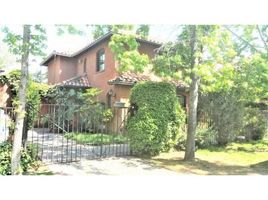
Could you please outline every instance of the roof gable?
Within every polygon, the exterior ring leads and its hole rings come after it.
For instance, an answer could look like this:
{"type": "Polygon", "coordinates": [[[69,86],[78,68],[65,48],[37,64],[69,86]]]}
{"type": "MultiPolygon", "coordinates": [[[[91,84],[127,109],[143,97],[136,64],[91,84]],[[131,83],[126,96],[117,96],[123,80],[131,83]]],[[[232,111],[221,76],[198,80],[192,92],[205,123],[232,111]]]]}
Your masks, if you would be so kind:
{"type": "MultiPolygon", "coordinates": [[[[113,34],[113,32],[109,32],[107,33],[101,37],[95,40],[91,43],[86,46],[78,51],[72,54],[65,53],[63,52],[58,52],[54,51],[45,59],[39,64],[47,66],[51,59],[55,56],[60,56],[69,58],[73,58],[78,56],[80,55],[104,41],[108,40],[113,34]]],[[[140,38],[136,38],[137,41],[141,43],[144,43],[155,46],[156,48],[161,46],[161,44],[157,42],[149,40],[142,39],[140,38]]]]}

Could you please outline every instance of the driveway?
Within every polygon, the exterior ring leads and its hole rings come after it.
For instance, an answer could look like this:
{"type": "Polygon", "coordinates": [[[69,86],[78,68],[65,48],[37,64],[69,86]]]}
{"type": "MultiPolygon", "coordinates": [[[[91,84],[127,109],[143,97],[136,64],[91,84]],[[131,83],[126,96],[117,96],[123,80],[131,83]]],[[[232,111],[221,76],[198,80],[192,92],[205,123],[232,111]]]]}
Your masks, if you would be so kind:
{"type": "Polygon", "coordinates": [[[129,156],[129,148],[128,144],[119,144],[103,145],[101,150],[100,146],[84,145],[77,144],[76,142],[65,138],[60,134],[51,133],[46,129],[37,129],[29,131],[29,137],[30,141],[37,145],[39,150],[39,156],[50,171],[57,175],[175,175],[178,173],[161,168],[143,159],[133,157],[129,156]],[[101,155],[105,156],[107,158],[97,158],[101,155]],[[76,162],[69,162],[71,161],[78,161],[76,162]]]}
{"type": "Polygon", "coordinates": [[[48,169],[56,175],[113,175],[117,176],[118,175],[122,176],[129,175],[162,175],[167,175],[171,176],[174,175],[178,175],[178,173],[165,169],[159,167],[145,160],[133,157],[109,157],[111,158],[96,159],[92,160],[84,159],[78,162],[69,163],[47,164],[48,169]]]}

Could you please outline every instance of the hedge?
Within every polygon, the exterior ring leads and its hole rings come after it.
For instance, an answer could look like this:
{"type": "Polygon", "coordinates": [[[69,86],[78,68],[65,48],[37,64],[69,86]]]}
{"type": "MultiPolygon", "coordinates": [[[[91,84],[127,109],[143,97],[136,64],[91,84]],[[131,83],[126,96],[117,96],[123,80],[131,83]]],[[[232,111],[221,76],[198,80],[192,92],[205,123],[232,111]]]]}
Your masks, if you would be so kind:
{"type": "Polygon", "coordinates": [[[161,152],[167,151],[174,147],[177,141],[179,132],[185,120],[185,114],[182,108],[180,107],[178,99],[176,95],[176,90],[175,86],[165,82],[141,82],[134,86],[131,91],[130,100],[132,107],[132,113],[127,122],[127,129],[130,140],[130,147],[133,154],[138,155],[148,155],[153,156],[157,155],[161,152]]]}

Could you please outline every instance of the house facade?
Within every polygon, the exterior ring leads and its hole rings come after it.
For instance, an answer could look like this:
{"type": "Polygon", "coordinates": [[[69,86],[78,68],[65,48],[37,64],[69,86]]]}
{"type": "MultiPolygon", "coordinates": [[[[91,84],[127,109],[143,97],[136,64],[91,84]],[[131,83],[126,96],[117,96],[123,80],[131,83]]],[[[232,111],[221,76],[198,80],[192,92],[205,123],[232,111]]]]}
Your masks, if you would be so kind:
{"type": "MultiPolygon", "coordinates": [[[[122,103],[127,107],[129,104],[129,99],[130,91],[134,84],[140,81],[145,81],[152,80],[153,78],[150,73],[137,74],[135,73],[117,73],[118,64],[114,58],[114,54],[109,47],[109,42],[113,33],[110,32],[98,39],[79,51],[71,55],[63,53],[55,52],[52,53],[40,64],[48,67],[48,84],[55,85],[59,85],[68,87],[89,88],[98,88],[102,90],[97,100],[106,105],[106,107],[114,109],[118,102],[122,103]]],[[[142,54],[146,54],[151,60],[155,55],[155,49],[159,48],[161,45],[155,42],[137,38],[139,45],[138,51],[142,54]]],[[[183,105],[187,109],[188,95],[184,92],[185,86],[180,82],[177,83],[173,82],[179,89],[179,95],[183,105]]]]}
{"type": "MultiPolygon", "coordinates": [[[[150,80],[152,79],[149,74],[143,74],[129,73],[119,74],[116,69],[118,65],[114,58],[114,54],[108,46],[112,33],[110,32],[98,39],[79,51],[71,55],[63,53],[53,52],[40,64],[48,67],[48,84],[54,85],[59,84],[67,86],[80,87],[88,87],[86,88],[94,87],[99,88],[102,90],[98,100],[104,103],[109,107],[118,101],[122,102],[127,101],[131,87],[137,82],[142,81],[150,80]]],[[[151,60],[155,55],[155,49],[161,46],[159,43],[154,42],[141,39],[137,39],[139,46],[139,52],[142,54],[147,54],[151,60]]],[[[177,86],[183,88],[184,84],[178,83],[177,86]]],[[[186,95],[183,91],[180,95],[186,95]]]]}

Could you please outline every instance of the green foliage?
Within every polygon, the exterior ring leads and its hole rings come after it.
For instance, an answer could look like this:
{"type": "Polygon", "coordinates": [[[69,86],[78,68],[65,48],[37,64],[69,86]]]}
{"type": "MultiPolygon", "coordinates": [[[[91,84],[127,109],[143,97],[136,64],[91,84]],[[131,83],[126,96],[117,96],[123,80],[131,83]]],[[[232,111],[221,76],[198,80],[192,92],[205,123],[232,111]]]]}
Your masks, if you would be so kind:
{"type": "Polygon", "coordinates": [[[0,175],[11,175],[11,155],[12,145],[9,143],[3,143],[1,144],[0,145],[0,175]]]}
{"type": "Polygon", "coordinates": [[[74,140],[79,143],[83,144],[98,145],[102,145],[115,144],[113,143],[119,144],[126,143],[127,141],[127,137],[124,137],[126,136],[115,134],[117,135],[109,134],[104,134],[98,133],[94,134],[84,133],[80,133],[74,132],[76,133],[68,133],[64,135],[65,138],[74,140]]]}
{"type": "Polygon", "coordinates": [[[67,121],[72,120],[73,120],[74,114],[79,109],[83,102],[83,94],[84,90],[82,89],[78,89],[61,87],[55,86],[57,87],[52,87],[48,92],[47,96],[48,100],[50,103],[60,105],[56,107],[55,106],[56,111],[55,116],[55,120],[61,119],[63,115],[67,121]]]}
{"type": "Polygon", "coordinates": [[[127,128],[130,140],[130,147],[133,153],[137,155],[147,154],[148,155],[157,155],[161,152],[166,151],[175,146],[177,142],[179,133],[184,122],[185,118],[184,112],[179,105],[174,86],[168,83],[163,83],[146,82],[142,83],[139,83],[131,90],[130,101],[132,105],[137,109],[133,111],[133,116],[130,117],[127,122],[127,128]]]}
{"type": "Polygon", "coordinates": [[[266,123],[264,115],[262,114],[258,108],[252,108],[248,107],[250,108],[246,108],[246,110],[244,118],[244,126],[241,134],[245,136],[247,140],[262,140],[266,132],[266,123]]]}
{"type": "Polygon", "coordinates": [[[119,72],[128,71],[132,71],[141,72],[148,66],[149,62],[149,60],[148,55],[142,54],[142,55],[138,52],[138,48],[139,44],[136,40],[136,36],[135,35],[125,34],[119,34],[115,33],[111,38],[111,41],[109,42],[109,46],[114,53],[115,54],[115,58],[119,63],[119,68],[117,69],[119,72]]]}
{"type": "Polygon", "coordinates": [[[91,105],[95,103],[97,100],[97,96],[102,92],[101,89],[95,88],[90,88],[89,90],[88,88],[82,96],[85,104],[91,105]]]}
{"type": "Polygon", "coordinates": [[[146,39],[148,38],[149,34],[150,27],[147,23],[147,25],[145,24],[141,24],[143,25],[139,25],[136,31],[136,34],[140,36],[141,38],[146,39]]]}
{"type": "Polygon", "coordinates": [[[200,99],[199,107],[199,111],[204,115],[211,121],[211,127],[216,133],[216,138],[218,145],[225,145],[229,142],[233,141],[239,133],[243,126],[244,105],[240,102],[239,102],[236,94],[233,90],[228,92],[223,92],[203,94],[200,99]]]}
{"type": "Polygon", "coordinates": [[[10,86],[11,91],[16,94],[18,91],[20,79],[20,70],[14,70],[5,75],[1,75],[0,78],[0,83],[3,84],[8,84],[6,85],[10,86]]]}
{"type": "Polygon", "coordinates": [[[197,148],[201,148],[202,149],[211,147],[217,145],[217,137],[216,139],[217,133],[211,128],[202,128],[204,129],[198,128],[197,130],[195,139],[196,145],[197,148]]]}
{"type": "MultiPolygon", "coordinates": [[[[55,103],[60,106],[55,107],[56,111],[55,116],[55,120],[62,120],[64,115],[65,121],[70,121],[74,120],[74,116],[78,114],[80,115],[79,123],[82,123],[85,128],[91,132],[93,127],[98,128],[93,124],[100,124],[109,122],[113,115],[111,109],[105,109],[102,103],[98,102],[97,97],[100,94],[101,90],[97,88],[92,88],[84,90],[85,89],[79,89],[59,87],[55,87],[50,90],[48,95],[47,95],[50,99],[51,103],[55,103]]],[[[68,123],[64,123],[63,122],[67,127],[68,123]]],[[[63,128],[69,128],[65,127],[63,128]]],[[[93,130],[96,131],[98,130],[93,130]]]]}
{"type": "Polygon", "coordinates": [[[46,95],[50,87],[46,84],[38,83],[31,81],[30,81],[28,85],[26,99],[27,100],[26,107],[27,126],[28,129],[32,128],[34,121],[36,118],[39,112],[41,103],[41,97],[46,95]]]}
{"type": "Polygon", "coordinates": [[[92,30],[93,38],[96,39],[102,36],[111,31],[112,31],[113,27],[113,25],[92,25],[91,28],[92,26],[92,30]]]}
{"type": "Polygon", "coordinates": [[[268,79],[268,57],[265,55],[261,55],[257,53],[250,57],[241,58],[241,64],[240,62],[238,73],[236,74],[235,81],[235,85],[241,89],[241,96],[242,100],[247,102],[252,101],[260,101],[261,99],[268,98],[268,83],[267,85],[268,79]]]}
{"type": "Polygon", "coordinates": [[[230,85],[228,81],[231,77],[226,75],[231,73],[234,68],[231,61],[235,58],[236,53],[233,49],[233,44],[231,41],[231,34],[219,26],[201,25],[196,26],[196,35],[194,52],[192,52],[190,43],[191,39],[191,30],[194,26],[188,25],[184,26],[181,26],[181,31],[176,42],[172,43],[171,42],[167,43],[160,48],[153,62],[153,69],[156,74],[160,76],[183,80],[190,85],[191,81],[191,75],[194,74],[201,78],[201,87],[203,90],[214,91],[221,87],[226,87],[230,85]],[[193,57],[194,59],[194,67],[193,64],[193,57]]]}
{"type": "Polygon", "coordinates": [[[46,33],[46,29],[41,25],[30,25],[30,42],[27,44],[22,45],[22,41],[23,39],[22,35],[14,33],[6,26],[2,29],[2,33],[3,32],[5,36],[3,40],[8,46],[10,51],[15,55],[17,56],[21,56],[24,51],[25,53],[26,49],[28,49],[30,54],[36,56],[45,56],[44,52],[43,52],[46,47],[45,42],[47,40],[46,33]]]}
{"type": "Polygon", "coordinates": [[[50,99],[51,103],[55,103],[60,105],[73,106],[71,105],[81,104],[83,100],[83,94],[84,90],[82,89],[69,88],[65,87],[56,86],[51,88],[50,88],[47,94],[47,97],[50,99]]]}
{"type": "Polygon", "coordinates": [[[36,146],[32,144],[28,144],[26,148],[27,149],[22,149],[21,154],[21,162],[20,160],[22,170],[23,172],[27,172],[28,169],[36,162],[38,158],[37,151],[37,146],[36,146]]]}
{"type": "MultiPolygon", "coordinates": [[[[0,144],[0,175],[11,175],[11,159],[12,145],[9,143],[8,142],[0,144]]],[[[37,161],[37,151],[36,147],[32,145],[28,145],[26,149],[21,149],[21,157],[20,166],[22,171],[25,172],[37,161]]]]}
{"type": "Polygon", "coordinates": [[[57,34],[60,36],[64,35],[67,31],[68,34],[77,35],[83,35],[84,33],[84,32],[78,29],[73,25],[56,25],[57,30],[57,34]]]}
{"type": "Polygon", "coordinates": [[[103,104],[97,101],[97,97],[101,92],[101,90],[97,88],[89,88],[91,89],[87,89],[83,95],[83,103],[80,109],[79,109],[82,116],[82,120],[88,130],[91,130],[94,126],[95,123],[104,124],[109,122],[113,116],[111,109],[106,109],[103,104]]]}
{"type": "Polygon", "coordinates": [[[234,142],[227,145],[226,148],[228,150],[238,151],[255,152],[268,152],[268,141],[266,140],[258,140],[256,141],[252,141],[244,143],[236,143],[234,142]]]}
{"type": "MultiPolygon", "coordinates": [[[[30,77],[26,93],[26,108],[27,124],[27,128],[31,128],[33,124],[33,122],[39,111],[40,106],[41,102],[41,97],[46,95],[50,87],[46,84],[38,83],[32,81],[30,77]]],[[[16,107],[18,103],[18,93],[21,73],[20,70],[14,70],[12,71],[6,75],[4,75],[0,76],[0,82],[9,86],[10,86],[12,93],[12,104],[15,108],[16,107]]]]}

